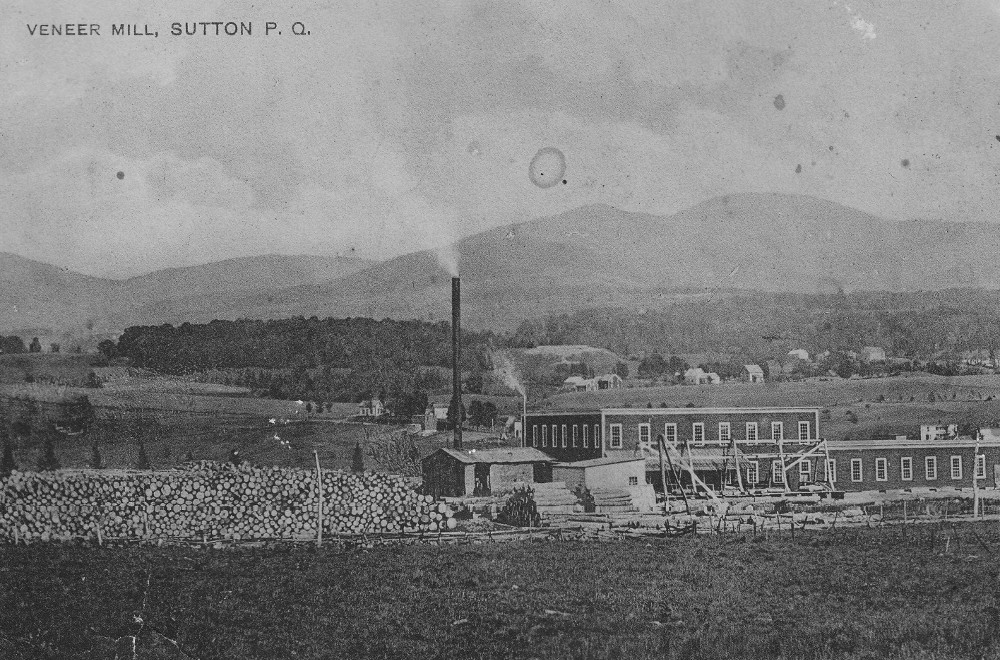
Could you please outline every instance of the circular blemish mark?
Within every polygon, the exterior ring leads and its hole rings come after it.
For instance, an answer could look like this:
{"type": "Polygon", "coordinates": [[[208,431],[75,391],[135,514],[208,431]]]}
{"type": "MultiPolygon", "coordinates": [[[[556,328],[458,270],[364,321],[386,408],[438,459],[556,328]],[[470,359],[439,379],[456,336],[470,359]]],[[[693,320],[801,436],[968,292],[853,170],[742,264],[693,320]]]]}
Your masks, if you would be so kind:
{"type": "Polygon", "coordinates": [[[909,159],[905,158],[903,159],[902,159],[900,163],[901,163],[902,167],[907,168],[911,165],[909,159]]]}
{"type": "Polygon", "coordinates": [[[566,166],[565,157],[561,151],[554,147],[544,147],[538,151],[532,159],[529,166],[529,177],[534,185],[544,189],[549,188],[559,183],[564,177],[566,166]]]}
{"type": "Polygon", "coordinates": [[[802,171],[802,165],[800,164],[798,164],[795,169],[795,173],[799,175],[802,171]]]}
{"type": "Polygon", "coordinates": [[[829,145],[828,148],[830,152],[834,151],[834,147],[833,145],[829,145]]]}
{"type": "Polygon", "coordinates": [[[784,109],[786,104],[782,93],[775,96],[773,103],[776,109],[780,111],[784,109]]]}
{"type": "Polygon", "coordinates": [[[474,140],[469,143],[466,150],[470,154],[474,156],[480,156],[482,152],[481,146],[478,142],[474,140]]]}
{"type": "Polygon", "coordinates": [[[562,180],[562,184],[566,185],[568,180],[564,179],[562,180]]]}
{"type": "Polygon", "coordinates": [[[116,175],[117,179],[122,180],[124,179],[125,175],[123,171],[118,171],[116,175]]]}

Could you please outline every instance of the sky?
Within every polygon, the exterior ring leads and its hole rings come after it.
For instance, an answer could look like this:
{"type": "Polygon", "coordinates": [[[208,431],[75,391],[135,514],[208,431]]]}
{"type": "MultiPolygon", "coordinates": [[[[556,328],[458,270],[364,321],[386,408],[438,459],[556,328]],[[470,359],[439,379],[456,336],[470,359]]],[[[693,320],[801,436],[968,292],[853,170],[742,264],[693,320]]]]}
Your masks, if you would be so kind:
{"type": "Polygon", "coordinates": [[[916,218],[997,222],[1000,192],[1000,0],[843,2],[838,0],[622,2],[328,2],[164,1],[94,0],[89,2],[9,0],[0,5],[0,249],[93,275],[123,277],[163,268],[264,253],[350,255],[379,259],[440,245],[480,231],[600,202],[640,213],[670,214],[719,195],[752,191],[814,195],[894,220],[916,218]],[[230,21],[253,23],[251,36],[170,36],[171,22],[230,21]],[[29,35],[30,23],[100,23],[100,37],[29,35]],[[562,181],[532,179],[529,168],[538,153],[563,155],[562,181]],[[111,37],[111,23],[147,24],[159,37],[111,37]],[[276,21],[283,34],[263,35],[265,21],[276,21]],[[292,22],[300,21],[309,35],[291,35],[292,22]]]}

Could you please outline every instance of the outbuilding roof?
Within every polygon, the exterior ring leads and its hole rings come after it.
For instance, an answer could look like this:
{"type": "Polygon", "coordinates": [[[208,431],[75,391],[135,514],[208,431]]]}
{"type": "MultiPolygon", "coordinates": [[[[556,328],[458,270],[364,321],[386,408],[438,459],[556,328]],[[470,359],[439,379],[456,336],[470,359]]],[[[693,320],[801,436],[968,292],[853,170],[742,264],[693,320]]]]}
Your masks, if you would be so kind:
{"type": "Polygon", "coordinates": [[[472,464],[477,463],[488,463],[492,464],[503,463],[529,463],[542,462],[555,463],[554,459],[536,448],[515,447],[500,449],[484,449],[462,450],[451,448],[443,448],[439,449],[423,460],[428,459],[435,454],[444,453],[460,462],[472,464]]]}

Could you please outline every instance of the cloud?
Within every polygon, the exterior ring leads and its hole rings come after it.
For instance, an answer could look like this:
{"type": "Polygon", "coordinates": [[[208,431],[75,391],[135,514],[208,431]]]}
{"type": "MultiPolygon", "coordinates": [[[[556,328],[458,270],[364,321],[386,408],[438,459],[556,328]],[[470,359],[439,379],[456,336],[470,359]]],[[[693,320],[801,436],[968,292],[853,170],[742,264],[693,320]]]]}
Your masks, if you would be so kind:
{"type": "Polygon", "coordinates": [[[315,36],[279,40],[213,38],[33,41],[22,34],[25,20],[55,20],[70,10],[23,2],[0,8],[0,194],[7,211],[0,223],[10,249],[91,272],[121,273],[264,251],[334,253],[353,247],[367,256],[384,257],[433,246],[485,229],[600,202],[649,213],[669,213],[716,195],[743,190],[771,190],[816,195],[896,219],[922,215],[991,220],[1000,192],[994,182],[1000,143],[983,127],[1000,126],[1000,110],[986,93],[1000,84],[994,2],[956,12],[932,2],[894,7],[786,2],[576,3],[573,10],[537,3],[410,3],[389,13],[364,6],[332,8],[318,1],[264,10],[249,0],[206,4],[93,4],[93,20],[167,24],[175,20],[303,20],[315,36]],[[566,183],[542,191],[527,179],[529,159],[547,145],[567,155],[566,183]]]}

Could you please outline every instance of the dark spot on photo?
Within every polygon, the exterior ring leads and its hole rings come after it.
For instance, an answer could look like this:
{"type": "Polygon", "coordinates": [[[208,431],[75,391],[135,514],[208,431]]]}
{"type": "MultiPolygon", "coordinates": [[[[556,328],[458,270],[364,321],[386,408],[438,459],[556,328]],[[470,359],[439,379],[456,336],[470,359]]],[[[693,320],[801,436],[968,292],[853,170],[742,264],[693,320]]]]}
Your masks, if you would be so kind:
{"type": "Polygon", "coordinates": [[[116,176],[119,180],[123,180],[125,176],[125,175],[123,171],[118,171],[116,175],[116,176]]]}
{"type": "Polygon", "coordinates": [[[910,163],[909,159],[905,158],[901,160],[901,163],[902,167],[907,168],[909,167],[910,163]]]}
{"type": "Polygon", "coordinates": [[[802,165],[800,164],[798,164],[795,169],[795,173],[799,175],[802,171],[802,165]]]}
{"type": "Polygon", "coordinates": [[[784,109],[786,104],[782,94],[778,94],[774,99],[773,103],[776,109],[780,111],[784,109]]]}

